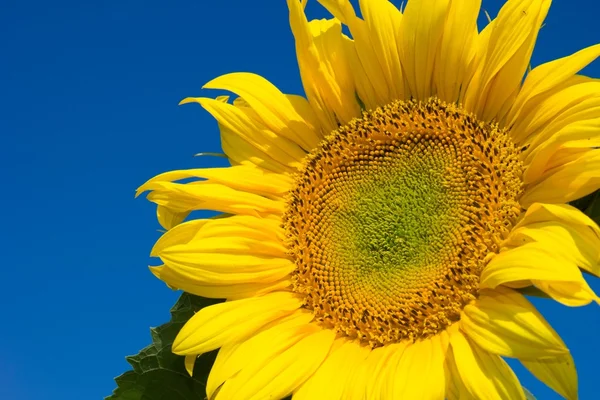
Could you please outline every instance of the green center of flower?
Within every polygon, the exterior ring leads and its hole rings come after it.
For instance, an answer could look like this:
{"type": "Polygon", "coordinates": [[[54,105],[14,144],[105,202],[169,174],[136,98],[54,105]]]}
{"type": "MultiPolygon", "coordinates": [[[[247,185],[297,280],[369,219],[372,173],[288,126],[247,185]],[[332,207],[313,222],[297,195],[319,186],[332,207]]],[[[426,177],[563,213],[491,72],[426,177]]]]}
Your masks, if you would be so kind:
{"type": "Polygon", "coordinates": [[[294,276],[294,291],[304,295],[305,307],[313,311],[317,320],[343,334],[369,343],[374,347],[407,339],[412,340],[433,335],[459,319],[462,308],[477,296],[479,276],[489,254],[498,252],[498,245],[521,211],[516,200],[521,190],[521,164],[518,160],[518,150],[506,132],[479,122],[459,108],[431,99],[426,102],[396,102],[368,113],[333,132],[307,158],[291,195],[284,218],[289,248],[297,266],[294,276]]]}
{"type": "Polygon", "coordinates": [[[440,143],[435,143],[427,152],[419,151],[417,144],[392,152],[388,149],[380,155],[373,154],[372,161],[353,170],[350,174],[332,182],[332,189],[322,200],[335,203],[334,197],[341,192],[346,192],[345,201],[337,205],[335,212],[326,214],[327,221],[322,221],[337,228],[332,231],[332,246],[347,265],[356,264],[358,278],[370,280],[374,273],[396,274],[399,280],[409,280],[412,271],[419,273],[431,263],[432,259],[438,259],[452,240],[454,232],[466,218],[460,214],[468,198],[461,185],[452,185],[452,177],[463,175],[460,166],[447,157],[440,143]]]}

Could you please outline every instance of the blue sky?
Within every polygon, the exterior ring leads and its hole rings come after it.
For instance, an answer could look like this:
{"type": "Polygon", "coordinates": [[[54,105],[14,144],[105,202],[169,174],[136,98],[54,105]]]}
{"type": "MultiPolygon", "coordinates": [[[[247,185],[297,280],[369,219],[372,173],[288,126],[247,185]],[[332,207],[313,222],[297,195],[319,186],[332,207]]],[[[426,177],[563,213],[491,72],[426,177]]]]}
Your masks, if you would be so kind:
{"type": "MultiPolygon", "coordinates": [[[[151,245],[159,236],[154,207],[143,199],[133,199],[134,189],[151,176],[167,170],[218,165],[218,159],[191,157],[199,151],[220,151],[216,122],[197,105],[176,106],[183,97],[200,95],[203,83],[226,72],[251,71],[265,76],[285,92],[302,93],[285,1],[209,0],[152,1],[130,0],[91,2],[58,0],[54,2],[3,0],[0,16],[0,168],[3,180],[0,201],[5,235],[1,243],[4,269],[0,294],[2,326],[0,333],[0,399],[97,399],[109,394],[114,387],[113,378],[129,368],[123,356],[135,353],[150,342],[148,327],[164,323],[177,294],[155,279],[146,268],[151,245]]],[[[555,1],[533,56],[533,66],[600,41],[599,7],[594,0],[555,1]]],[[[536,302],[572,350],[580,373],[581,399],[595,399],[598,371],[600,316],[598,306],[570,309],[545,301],[536,302]]],[[[523,383],[542,400],[558,398],[521,370],[517,370],[523,383]]],[[[314,0],[307,10],[315,17],[327,16],[314,0]]],[[[501,2],[484,0],[483,5],[494,16],[501,2]]],[[[588,75],[600,77],[600,61],[585,70],[588,75]]],[[[591,285],[600,292],[598,280],[591,285]]]]}

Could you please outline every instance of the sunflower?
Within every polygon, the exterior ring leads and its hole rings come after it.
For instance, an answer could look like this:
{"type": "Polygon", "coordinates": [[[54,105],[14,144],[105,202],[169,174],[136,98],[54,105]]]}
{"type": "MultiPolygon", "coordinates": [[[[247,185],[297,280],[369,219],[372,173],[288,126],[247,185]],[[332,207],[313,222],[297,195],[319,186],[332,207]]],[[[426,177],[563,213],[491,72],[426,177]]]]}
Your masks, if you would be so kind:
{"type": "Polygon", "coordinates": [[[186,98],[181,103],[198,103],[216,118],[229,167],[174,171],[155,176],[137,190],[158,205],[157,218],[166,231],[150,253],[164,263],[151,270],[171,288],[226,301],[201,309],[184,326],[173,344],[173,352],[184,356],[190,374],[197,356],[220,348],[207,383],[207,398],[220,400],[275,399],[293,395],[293,399],[525,399],[524,390],[504,358],[517,358],[530,372],[565,398],[577,399],[577,377],[573,360],[563,341],[522,293],[533,290],[570,307],[600,301],[581,274],[600,275],[600,230],[594,221],[568,203],[600,188],[600,82],[577,73],[600,54],[598,45],[528,70],[533,47],[550,5],[550,0],[510,0],[481,32],[476,26],[481,0],[410,0],[402,11],[386,0],[361,0],[360,17],[348,0],[318,0],[334,17],[308,21],[304,11],[305,1],[286,0],[305,97],[283,93],[267,80],[252,73],[231,73],[212,80],[203,88],[227,90],[238,97],[186,98]],[[221,218],[189,219],[193,210],[215,210],[221,218]]]}

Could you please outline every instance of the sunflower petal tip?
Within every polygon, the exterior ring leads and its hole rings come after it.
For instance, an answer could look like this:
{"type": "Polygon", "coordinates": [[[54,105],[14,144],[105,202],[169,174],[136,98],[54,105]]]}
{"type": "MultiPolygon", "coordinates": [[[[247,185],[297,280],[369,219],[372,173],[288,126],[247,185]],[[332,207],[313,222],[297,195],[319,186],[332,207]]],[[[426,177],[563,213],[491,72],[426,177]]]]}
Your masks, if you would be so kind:
{"type": "Polygon", "coordinates": [[[232,74],[225,74],[212,79],[206,83],[202,86],[202,89],[221,89],[218,87],[218,83],[221,78],[231,75],[232,74]]]}
{"type": "Polygon", "coordinates": [[[185,352],[185,346],[183,346],[183,342],[185,341],[185,337],[184,339],[181,334],[185,327],[184,327],[176,337],[172,345],[172,351],[174,354],[181,355],[186,355],[185,352]]]}
{"type": "Polygon", "coordinates": [[[134,198],[138,198],[141,194],[152,189],[150,187],[150,182],[152,181],[147,181],[136,189],[134,198]]]}
{"type": "Polygon", "coordinates": [[[187,372],[190,376],[193,376],[193,371],[196,359],[197,359],[197,355],[189,355],[185,357],[184,362],[185,367],[187,372]]]}
{"type": "Polygon", "coordinates": [[[161,251],[163,247],[161,243],[161,240],[158,240],[152,248],[150,252],[150,257],[159,257],[161,251]]]}
{"type": "Polygon", "coordinates": [[[179,102],[178,105],[182,105],[190,103],[201,103],[200,99],[198,98],[190,97],[186,97],[179,102]]]}
{"type": "Polygon", "coordinates": [[[187,332],[184,325],[184,327],[176,337],[172,345],[172,352],[177,355],[186,356],[193,355],[197,356],[201,354],[207,350],[199,349],[198,350],[198,346],[194,346],[194,342],[190,340],[189,333],[191,332],[187,332]],[[186,335],[182,335],[183,332],[186,335]]]}
{"type": "Polygon", "coordinates": [[[162,269],[165,267],[161,266],[148,266],[148,267],[153,275],[159,279],[160,279],[162,269]]]}

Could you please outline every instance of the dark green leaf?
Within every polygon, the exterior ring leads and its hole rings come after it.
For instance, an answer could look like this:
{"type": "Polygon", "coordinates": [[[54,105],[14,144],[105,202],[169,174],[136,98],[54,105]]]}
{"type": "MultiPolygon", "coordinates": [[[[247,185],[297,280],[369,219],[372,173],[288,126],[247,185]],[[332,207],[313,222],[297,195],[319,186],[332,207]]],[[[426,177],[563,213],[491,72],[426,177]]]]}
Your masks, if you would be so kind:
{"type": "Polygon", "coordinates": [[[171,321],[156,328],[151,329],[152,344],[141,350],[137,355],[125,357],[134,369],[125,373],[115,379],[117,386],[112,395],[105,400],[196,400],[205,398],[205,387],[208,374],[216,356],[216,351],[202,355],[196,362],[193,377],[189,376],[184,367],[184,357],[173,354],[171,348],[173,341],[185,322],[189,320],[194,313],[204,307],[219,302],[219,300],[208,299],[184,293],[171,310],[171,321]]]}

